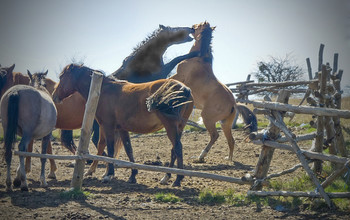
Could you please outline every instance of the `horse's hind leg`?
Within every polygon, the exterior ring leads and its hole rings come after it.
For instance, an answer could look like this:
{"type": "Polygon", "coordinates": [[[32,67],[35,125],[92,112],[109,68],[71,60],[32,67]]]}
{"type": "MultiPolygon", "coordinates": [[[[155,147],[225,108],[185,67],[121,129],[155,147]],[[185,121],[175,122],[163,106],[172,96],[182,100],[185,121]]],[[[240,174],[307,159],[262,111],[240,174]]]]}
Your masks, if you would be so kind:
{"type": "MultiPolygon", "coordinates": [[[[47,187],[47,183],[45,177],[45,170],[46,158],[41,158],[41,169],[40,182],[40,186],[43,187],[47,187]]],[[[42,140],[42,150],[41,154],[45,154],[47,153],[47,149],[50,142],[51,132],[49,135],[45,136],[42,140]]]]}
{"type": "MultiPolygon", "coordinates": [[[[24,158],[23,156],[19,156],[20,162],[20,164],[17,170],[17,176],[14,181],[13,183],[15,187],[20,187],[22,191],[28,191],[28,185],[27,185],[25,169],[24,158]]],[[[24,135],[21,140],[18,147],[19,149],[19,151],[25,152],[29,143],[32,140],[29,137],[24,135]]]]}
{"type": "MultiPolygon", "coordinates": [[[[55,171],[57,171],[57,167],[54,159],[49,159],[50,163],[50,172],[48,176],[48,178],[52,179],[56,179],[55,171]]],[[[52,145],[50,139],[48,141],[47,152],[48,154],[52,154],[52,145]]],[[[44,144],[44,139],[43,137],[42,144],[42,148],[44,144]]]]}
{"type": "MultiPolygon", "coordinates": [[[[25,170],[27,174],[31,172],[31,157],[26,157],[25,166],[25,170]]],[[[34,140],[32,139],[28,146],[27,152],[32,152],[33,148],[33,144],[34,140]]]]}
{"type": "MultiPolygon", "coordinates": [[[[99,135],[98,146],[98,150],[97,155],[101,156],[103,153],[106,146],[106,143],[102,128],[101,128],[99,132],[100,133],[99,135]]],[[[94,160],[92,164],[90,166],[88,170],[84,175],[87,176],[91,176],[96,170],[98,164],[98,160],[94,160]]],[[[106,169],[105,175],[103,177],[107,175],[107,171],[106,169]]]]}
{"type": "Polygon", "coordinates": [[[233,160],[233,153],[235,142],[235,141],[232,135],[232,124],[236,114],[235,112],[233,113],[231,113],[229,117],[222,121],[222,123],[221,123],[223,131],[228,143],[229,147],[229,153],[228,160],[231,161],[233,160]]]}
{"type": "MultiPolygon", "coordinates": [[[[133,156],[133,152],[131,144],[130,139],[129,133],[126,131],[121,130],[119,133],[123,143],[125,151],[130,161],[134,163],[135,161],[133,156]]],[[[131,176],[129,178],[128,182],[131,183],[136,183],[136,175],[138,174],[138,170],[136,169],[132,169],[131,176]]]]}
{"type": "MultiPolygon", "coordinates": [[[[105,135],[107,147],[108,155],[108,157],[113,158],[114,154],[114,145],[115,141],[114,132],[114,126],[109,126],[103,128],[105,135]]],[[[103,177],[102,183],[103,182],[105,183],[108,182],[113,178],[115,173],[114,168],[114,164],[112,163],[108,163],[107,166],[107,175],[103,177]]]]}
{"type": "Polygon", "coordinates": [[[218,139],[219,135],[216,128],[216,121],[211,120],[206,117],[205,118],[205,113],[204,115],[202,110],[202,114],[203,122],[208,131],[210,135],[210,141],[203,151],[201,153],[198,159],[198,162],[204,162],[204,160],[205,156],[206,156],[217,139],[218,139]]]}

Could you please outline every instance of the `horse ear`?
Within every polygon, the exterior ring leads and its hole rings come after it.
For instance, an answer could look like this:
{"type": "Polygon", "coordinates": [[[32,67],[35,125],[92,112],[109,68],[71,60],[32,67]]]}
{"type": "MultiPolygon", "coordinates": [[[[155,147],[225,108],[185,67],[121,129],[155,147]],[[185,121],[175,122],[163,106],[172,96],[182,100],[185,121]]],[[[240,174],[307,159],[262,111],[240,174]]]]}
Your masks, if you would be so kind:
{"type": "Polygon", "coordinates": [[[212,31],[213,31],[217,28],[216,27],[217,26],[212,27],[212,31]]]}
{"type": "Polygon", "coordinates": [[[43,75],[47,76],[48,72],[48,69],[43,75]]]}
{"type": "Polygon", "coordinates": [[[32,75],[28,69],[27,72],[27,73],[30,79],[31,81],[32,79],[32,75]]]}
{"type": "Polygon", "coordinates": [[[8,68],[8,72],[13,72],[14,68],[15,68],[15,64],[14,64],[8,68]]]}
{"type": "Polygon", "coordinates": [[[161,29],[165,29],[165,26],[161,24],[159,24],[159,28],[161,29]]]}

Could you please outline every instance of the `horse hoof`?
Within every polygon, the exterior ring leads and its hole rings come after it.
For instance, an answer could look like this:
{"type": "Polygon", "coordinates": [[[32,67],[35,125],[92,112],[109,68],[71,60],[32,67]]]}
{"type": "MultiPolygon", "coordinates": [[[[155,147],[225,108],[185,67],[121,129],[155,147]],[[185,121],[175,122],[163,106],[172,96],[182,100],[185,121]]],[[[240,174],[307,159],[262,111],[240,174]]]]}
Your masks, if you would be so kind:
{"type": "Polygon", "coordinates": [[[84,175],[85,177],[90,176],[92,176],[92,172],[88,171],[84,173],[84,175]]]}
{"type": "Polygon", "coordinates": [[[168,184],[168,180],[171,178],[167,175],[166,175],[161,179],[160,184],[163,185],[167,185],[168,184]]]}
{"type": "Polygon", "coordinates": [[[22,188],[21,186],[21,191],[28,191],[28,187],[27,186],[23,186],[22,188]]]}
{"type": "Polygon", "coordinates": [[[45,182],[46,183],[40,183],[40,187],[43,188],[47,188],[48,186],[49,185],[45,182]]]}
{"type": "Polygon", "coordinates": [[[93,162],[93,160],[86,160],[86,165],[91,165],[93,162]]]}
{"type": "Polygon", "coordinates": [[[130,177],[128,181],[128,183],[133,183],[133,184],[137,183],[136,178],[132,178],[130,177]]]}
{"type": "Polygon", "coordinates": [[[181,187],[181,183],[176,181],[172,184],[172,187],[181,187]]]}
{"type": "Polygon", "coordinates": [[[227,156],[226,158],[225,156],[225,160],[232,161],[233,161],[233,157],[231,157],[227,156]]]}
{"type": "Polygon", "coordinates": [[[199,159],[192,161],[195,163],[206,163],[204,159],[205,158],[197,158],[199,159]]]}
{"type": "Polygon", "coordinates": [[[113,177],[114,176],[105,176],[104,178],[103,176],[102,183],[107,183],[111,181],[113,177]]]}
{"type": "Polygon", "coordinates": [[[15,188],[20,187],[21,183],[21,180],[19,179],[15,179],[13,182],[14,187],[17,187],[15,188]]]}
{"type": "Polygon", "coordinates": [[[49,179],[56,179],[56,177],[55,173],[50,173],[48,176],[49,179]]]}

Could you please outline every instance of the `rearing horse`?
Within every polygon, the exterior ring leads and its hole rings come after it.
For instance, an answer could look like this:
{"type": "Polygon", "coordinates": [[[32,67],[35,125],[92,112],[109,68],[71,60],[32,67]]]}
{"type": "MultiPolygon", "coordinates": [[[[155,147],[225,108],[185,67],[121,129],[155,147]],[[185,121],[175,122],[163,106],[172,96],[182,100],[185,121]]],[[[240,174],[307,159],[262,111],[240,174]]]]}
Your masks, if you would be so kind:
{"type": "MultiPolygon", "coordinates": [[[[5,157],[7,165],[7,173],[6,184],[7,190],[12,190],[11,183],[11,173],[12,147],[15,140],[16,134],[19,134],[22,138],[18,146],[19,151],[27,151],[28,144],[35,138],[43,138],[42,153],[45,154],[47,149],[48,143],[50,139],[51,132],[55,127],[57,115],[57,110],[48,91],[44,87],[40,86],[42,82],[34,82],[32,76],[28,70],[28,74],[31,79],[31,84],[35,86],[35,88],[27,85],[16,85],[8,89],[4,94],[0,102],[2,123],[4,130],[4,135],[5,157]]],[[[17,176],[13,182],[14,186],[18,187],[20,186],[22,191],[28,191],[28,187],[26,179],[26,174],[24,164],[24,157],[20,155],[20,164],[17,170],[17,176]]],[[[41,173],[40,180],[43,187],[47,186],[45,178],[45,167],[46,159],[42,158],[41,161],[41,173]]]]}
{"type": "Polygon", "coordinates": [[[217,121],[221,121],[223,131],[227,140],[229,147],[229,155],[228,159],[232,161],[235,142],[231,132],[232,123],[237,113],[237,106],[235,100],[231,91],[215,77],[212,67],[212,59],[213,59],[211,47],[212,33],[215,28],[212,28],[208,22],[204,22],[193,26],[195,42],[190,51],[190,52],[199,51],[201,56],[183,61],[178,65],[176,74],[170,77],[184,83],[186,85],[191,89],[194,100],[195,107],[202,110],[201,115],[203,119],[203,122],[210,135],[210,141],[198,158],[200,162],[204,162],[204,158],[207,154],[214,143],[218,139],[219,135],[215,126],[217,121]]]}
{"type": "MultiPolygon", "coordinates": [[[[175,159],[179,168],[183,168],[182,145],[180,139],[184,128],[193,108],[192,96],[190,90],[183,84],[175,80],[169,79],[137,84],[112,79],[104,77],[101,88],[100,95],[95,117],[100,125],[100,134],[99,147],[107,145],[108,156],[113,158],[115,149],[115,143],[118,133],[122,141],[127,155],[130,161],[134,163],[134,158],[129,135],[129,131],[137,133],[149,133],[157,131],[164,127],[172,144],[170,167],[174,165],[175,159]]],[[[87,100],[91,79],[92,69],[82,66],[72,64],[65,67],[60,76],[60,80],[53,94],[54,99],[57,103],[76,91],[80,93],[87,100]]],[[[105,178],[108,182],[114,175],[114,168],[113,164],[108,164],[108,171],[105,178]]],[[[132,172],[128,182],[135,183],[136,181],[137,170],[132,168],[132,172]]],[[[183,176],[178,174],[173,186],[179,186],[183,176]]],[[[170,176],[170,174],[166,174],[162,181],[166,181],[170,176]]]]}

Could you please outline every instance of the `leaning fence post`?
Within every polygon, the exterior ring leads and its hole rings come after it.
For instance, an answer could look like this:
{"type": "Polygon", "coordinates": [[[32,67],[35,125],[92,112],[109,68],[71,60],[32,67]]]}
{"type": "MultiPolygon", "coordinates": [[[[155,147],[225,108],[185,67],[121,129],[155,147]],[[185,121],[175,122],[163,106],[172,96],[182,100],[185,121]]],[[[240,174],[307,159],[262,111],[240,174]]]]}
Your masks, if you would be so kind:
{"type": "MultiPolygon", "coordinates": [[[[91,134],[92,130],[92,126],[96,111],[100,93],[103,77],[101,73],[94,71],[91,82],[88,99],[86,103],[83,121],[82,123],[81,134],[77,151],[77,155],[80,156],[88,153],[88,148],[91,134]]],[[[81,190],[82,186],[84,169],[85,167],[85,160],[81,159],[77,159],[75,165],[72,179],[71,183],[71,187],[75,190],[81,190]]]]}

